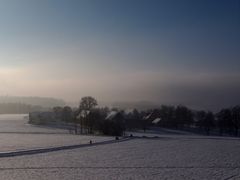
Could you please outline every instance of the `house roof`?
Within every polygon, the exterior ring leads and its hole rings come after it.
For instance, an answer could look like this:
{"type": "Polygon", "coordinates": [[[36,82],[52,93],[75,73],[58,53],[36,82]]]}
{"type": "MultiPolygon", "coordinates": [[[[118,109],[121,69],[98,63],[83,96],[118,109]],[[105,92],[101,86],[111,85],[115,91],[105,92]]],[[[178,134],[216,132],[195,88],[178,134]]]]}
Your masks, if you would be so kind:
{"type": "Polygon", "coordinates": [[[111,120],[116,116],[118,112],[116,111],[111,111],[107,116],[105,119],[107,120],[111,120]]]}
{"type": "Polygon", "coordinates": [[[153,120],[152,123],[155,124],[156,124],[161,121],[161,118],[157,118],[153,120]]]}

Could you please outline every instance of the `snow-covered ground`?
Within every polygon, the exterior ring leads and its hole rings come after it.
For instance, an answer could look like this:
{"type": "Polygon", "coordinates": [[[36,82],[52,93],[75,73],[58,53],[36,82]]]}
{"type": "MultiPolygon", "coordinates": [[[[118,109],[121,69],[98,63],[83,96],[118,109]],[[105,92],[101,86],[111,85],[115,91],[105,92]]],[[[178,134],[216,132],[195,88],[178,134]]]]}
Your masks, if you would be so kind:
{"type": "Polygon", "coordinates": [[[3,152],[15,151],[32,149],[43,148],[55,147],[72,145],[85,144],[89,143],[91,139],[94,143],[96,142],[100,142],[114,139],[113,137],[101,136],[92,136],[64,134],[2,134],[4,133],[0,134],[0,153],[3,152]]]}
{"type": "Polygon", "coordinates": [[[89,143],[90,139],[94,142],[98,142],[115,139],[113,137],[101,136],[90,136],[82,135],[82,136],[70,134],[67,130],[58,129],[54,128],[50,128],[42,126],[36,126],[28,124],[28,115],[0,115],[0,152],[7,152],[11,151],[42,148],[55,147],[71,145],[84,144],[89,143]]]}
{"type": "Polygon", "coordinates": [[[196,135],[194,134],[193,133],[179,130],[168,129],[164,128],[158,128],[156,129],[146,130],[145,132],[142,130],[132,131],[128,131],[127,130],[126,135],[130,135],[132,134],[134,136],[140,137],[144,136],[149,137],[158,137],[172,135],[176,136],[177,135],[181,135],[179,136],[186,135],[196,135]]]}
{"type": "Polygon", "coordinates": [[[49,133],[47,134],[54,133],[68,133],[67,130],[58,129],[42,127],[43,126],[37,126],[28,124],[28,114],[1,114],[0,117],[0,133],[23,133],[49,133]]]}
{"type": "MultiPolygon", "coordinates": [[[[156,133],[160,138],[133,138],[129,140],[117,143],[112,143],[96,146],[83,147],[75,149],[58,151],[40,154],[20,156],[4,158],[0,158],[0,179],[12,179],[16,180],[27,179],[34,179],[38,180],[43,179],[61,179],[65,180],[74,179],[148,179],[154,179],[158,180],[165,179],[178,179],[217,180],[240,179],[240,138],[220,137],[196,136],[192,134],[165,133],[156,133]]],[[[35,134],[43,137],[37,140],[45,143],[49,141],[54,142],[54,137],[64,144],[69,140],[59,140],[70,137],[66,134],[35,134]],[[49,137],[53,135],[52,139],[49,137]]],[[[0,140],[2,135],[6,136],[12,133],[0,133],[0,140]]],[[[6,142],[1,142],[0,146],[9,142],[6,137],[6,142]]],[[[20,136],[15,138],[18,140],[27,137],[20,136]]],[[[25,144],[30,144],[35,143],[30,140],[25,144]]],[[[143,135],[141,131],[138,135],[143,135]]],[[[28,135],[32,137],[33,133],[28,135]]],[[[149,135],[154,134],[150,132],[149,135]]],[[[79,136],[80,139],[84,137],[79,136]]]]}
{"type": "Polygon", "coordinates": [[[178,179],[207,179],[211,180],[240,179],[240,141],[235,139],[223,138],[214,139],[205,137],[195,139],[186,137],[184,138],[134,139],[119,143],[81,148],[73,150],[68,150],[28,156],[22,156],[11,158],[0,158],[0,177],[6,179],[96,179],[178,179]]]}

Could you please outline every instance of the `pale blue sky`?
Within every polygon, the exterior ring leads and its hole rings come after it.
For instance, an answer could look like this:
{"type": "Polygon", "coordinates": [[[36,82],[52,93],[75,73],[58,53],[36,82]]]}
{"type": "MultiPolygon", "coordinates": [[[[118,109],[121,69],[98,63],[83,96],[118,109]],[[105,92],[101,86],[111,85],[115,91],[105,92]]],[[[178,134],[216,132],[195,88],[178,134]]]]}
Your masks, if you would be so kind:
{"type": "Polygon", "coordinates": [[[195,107],[207,107],[212,108],[233,105],[240,102],[239,92],[240,88],[240,75],[239,71],[240,63],[240,0],[234,0],[130,0],[40,0],[0,0],[0,81],[1,85],[0,90],[0,95],[43,96],[50,96],[62,98],[68,101],[78,101],[81,96],[88,95],[94,96],[101,101],[138,101],[145,100],[160,103],[186,104],[195,107]]]}

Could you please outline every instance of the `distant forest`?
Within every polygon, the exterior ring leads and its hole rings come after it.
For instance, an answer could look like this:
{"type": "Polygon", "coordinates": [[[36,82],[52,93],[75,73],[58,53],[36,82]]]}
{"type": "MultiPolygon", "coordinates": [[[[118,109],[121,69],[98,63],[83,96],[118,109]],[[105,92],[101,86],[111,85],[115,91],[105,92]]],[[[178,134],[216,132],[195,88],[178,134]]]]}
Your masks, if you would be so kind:
{"type": "Polygon", "coordinates": [[[20,114],[38,111],[47,111],[53,107],[58,106],[64,106],[65,104],[66,103],[62,100],[53,98],[39,97],[27,97],[9,96],[0,96],[0,114],[20,114]]]}
{"type": "Polygon", "coordinates": [[[34,106],[41,106],[45,108],[57,106],[64,106],[65,104],[65,102],[63,100],[59,99],[44,97],[29,97],[11,96],[0,96],[0,103],[4,104],[5,103],[15,103],[26,104],[34,106]]]}
{"type": "Polygon", "coordinates": [[[0,114],[26,114],[30,112],[41,111],[45,111],[49,109],[50,108],[45,108],[41,106],[35,106],[27,104],[17,103],[0,103],[0,114]]]}
{"type": "Polygon", "coordinates": [[[58,106],[64,106],[65,104],[65,102],[63,100],[51,98],[39,97],[27,97],[7,96],[0,96],[0,114],[20,114],[32,112],[37,111],[46,111],[53,107],[58,106]]]}

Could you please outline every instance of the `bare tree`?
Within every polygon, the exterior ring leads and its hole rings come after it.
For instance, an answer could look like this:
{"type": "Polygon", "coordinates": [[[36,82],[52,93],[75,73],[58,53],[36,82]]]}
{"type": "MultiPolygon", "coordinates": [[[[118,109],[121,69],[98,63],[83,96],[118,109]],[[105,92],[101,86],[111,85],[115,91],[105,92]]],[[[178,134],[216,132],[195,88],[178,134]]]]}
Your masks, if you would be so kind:
{"type": "Polygon", "coordinates": [[[98,105],[97,100],[94,98],[90,96],[85,96],[87,97],[84,97],[81,99],[79,109],[82,110],[89,111],[98,105]]]}
{"type": "Polygon", "coordinates": [[[82,135],[83,131],[83,127],[84,123],[85,125],[89,124],[86,122],[88,121],[90,117],[88,117],[89,114],[91,110],[97,106],[98,104],[96,99],[90,96],[85,96],[87,97],[83,97],[80,102],[79,109],[80,117],[79,115],[80,120],[81,132],[82,135]],[[85,120],[85,124],[84,122],[85,120]]]}

